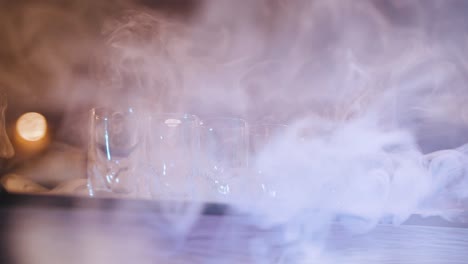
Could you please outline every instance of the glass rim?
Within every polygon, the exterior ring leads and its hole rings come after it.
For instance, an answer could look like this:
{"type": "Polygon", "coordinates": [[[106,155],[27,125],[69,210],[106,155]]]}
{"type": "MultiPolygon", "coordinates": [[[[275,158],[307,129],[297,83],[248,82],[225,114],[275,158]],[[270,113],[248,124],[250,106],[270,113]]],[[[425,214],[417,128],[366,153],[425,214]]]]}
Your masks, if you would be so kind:
{"type": "Polygon", "coordinates": [[[188,113],[182,113],[184,112],[179,113],[175,112],[158,112],[154,113],[149,113],[148,116],[152,119],[156,119],[161,120],[167,118],[174,118],[186,120],[195,122],[200,121],[200,119],[197,115],[188,113]]]}
{"type": "Polygon", "coordinates": [[[91,116],[91,117],[99,119],[102,118],[108,117],[113,113],[117,112],[128,113],[134,113],[139,111],[138,108],[130,106],[128,107],[122,108],[124,107],[119,108],[115,108],[109,107],[102,106],[98,107],[94,107],[92,108],[88,111],[91,116]]]}
{"type": "Polygon", "coordinates": [[[223,121],[233,121],[239,124],[243,124],[246,128],[248,125],[248,123],[245,119],[237,117],[225,117],[221,116],[217,117],[215,116],[211,116],[206,118],[200,119],[200,125],[202,126],[207,124],[208,123],[219,123],[223,121]]]}

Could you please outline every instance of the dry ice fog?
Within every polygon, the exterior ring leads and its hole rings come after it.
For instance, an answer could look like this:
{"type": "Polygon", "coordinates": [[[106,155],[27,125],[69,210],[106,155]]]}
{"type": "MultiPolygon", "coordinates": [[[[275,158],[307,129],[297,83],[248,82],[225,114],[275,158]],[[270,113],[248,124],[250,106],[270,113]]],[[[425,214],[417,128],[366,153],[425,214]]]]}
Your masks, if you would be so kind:
{"type": "MultiPolygon", "coordinates": [[[[338,223],[350,232],[362,233],[370,231],[381,221],[397,225],[403,223],[411,214],[438,215],[451,221],[461,221],[458,215],[468,204],[468,146],[468,90],[467,86],[468,56],[467,2],[454,0],[404,1],[271,0],[239,1],[161,1],[135,3],[127,1],[40,1],[0,2],[0,25],[1,41],[0,84],[9,91],[9,105],[25,106],[35,104],[48,111],[61,111],[64,116],[57,136],[73,135],[71,142],[85,147],[87,122],[75,116],[92,106],[136,106],[147,112],[187,112],[202,117],[213,115],[240,117],[252,124],[263,122],[285,124],[288,128],[278,134],[257,155],[250,157],[251,166],[262,173],[277,190],[278,199],[238,199],[232,203],[236,211],[247,216],[249,224],[265,230],[283,225],[286,235],[279,240],[294,239],[294,246],[274,260],[278,263],[333,263],[333,256],[324,257],[322,245],[330,226],[338,223]]],[[[34,222],[28,221],[15,240],[20,248],[25,263],[46,263],[45,252],[53,251],[58,243],[47,232],[30,234],[26,231],[34,222]],[[34,247],[34,240],[44,242],[34,247]]],[[[179,211],[184,217],[175,217],[165,222],[179,236],[177,245],[183,244],[185,235],[199,214],[198,205],[176,205],[168,211],[179,211]]],[[[143,248],[160,257],[170,253],[177,255],[177,247],[161,250],[167,246],[153,240],[150,247],[128,230],[129,241],[124,247],[140,259],[139,263],[155,263],[145,257],[143,248]]],[[[70,236],[82,245],[81,263],[100,262],[105,258],[95,248],[105,248],[108,243],[102,236],[82,236],[71,230],[70,236]]],[[[268,250],[275,238],[264,237],[255,241],[249,248],[258,263],[272,263],[268,250]]],[[[237,258],[217,258],[213,256],[213,263],[243,263],[237,258]]],[[[239,234],[233,232],[222,232],[224,242],[239,234]]],[[[129,263],[123,259],[116,259],[114,263],[129,263]]],[[[213,248],[208,242],[203,248],[213,248]]]]}

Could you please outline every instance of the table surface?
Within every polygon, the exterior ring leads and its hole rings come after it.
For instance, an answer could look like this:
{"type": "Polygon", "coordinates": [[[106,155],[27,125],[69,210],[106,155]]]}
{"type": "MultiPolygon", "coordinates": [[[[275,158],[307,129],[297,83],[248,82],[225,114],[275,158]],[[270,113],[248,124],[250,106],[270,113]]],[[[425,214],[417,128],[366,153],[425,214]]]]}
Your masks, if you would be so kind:
{"type": "Polygon", "coordinates": [[[352,234],[336,223],[331,224],[327,232],[317,234],[317,241],[303,251],[297,249],[304,249],[297,239],[288,237],[289,231],[283,227],[260,229],[252,224],[245,215],[237,214],[224,205],[210,204],[171,206],[168,212],[168,203],[158,203],[146,201],[123,201],[108,199],[99,199],[2,194],[0,200],[0,263],[49,263],[252,263],[438,263],[468,263],[468,225],[451,223],[438,218],[425,218],[414,216],[401,226],[380,224],[369,232],[361,234],[352,234]],[[302,252],[309,252],[308,261],[301,262],[295,258],[302,252]],[[192,209],[191,217],[179,213],[192,209]]]}

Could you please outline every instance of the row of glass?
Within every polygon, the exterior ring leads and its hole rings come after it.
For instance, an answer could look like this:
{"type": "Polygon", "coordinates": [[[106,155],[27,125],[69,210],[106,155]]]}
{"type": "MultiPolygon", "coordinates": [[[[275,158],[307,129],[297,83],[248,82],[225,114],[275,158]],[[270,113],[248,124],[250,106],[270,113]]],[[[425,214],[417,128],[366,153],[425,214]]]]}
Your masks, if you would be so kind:
{"type": "Polygon", "coordinates": [[[123,111],[117,111],[105,108],[96,108],[91,111],[88,154],[88,187],[91,196],[110,196],[168,200],[205,200],[223,202],[245,195],[247,189],[246,182],[255,183],[258,192],[274,197],[275,193],[264,179],[249,166],[249,157],[257,155],[268,141],[272,140],[277,133],[285,129],[286,125],[265,123],[249,126],[243,119],[218,117],[201,120],[195,115],[171,113],[148,114],[128,108],[123,111]]]}

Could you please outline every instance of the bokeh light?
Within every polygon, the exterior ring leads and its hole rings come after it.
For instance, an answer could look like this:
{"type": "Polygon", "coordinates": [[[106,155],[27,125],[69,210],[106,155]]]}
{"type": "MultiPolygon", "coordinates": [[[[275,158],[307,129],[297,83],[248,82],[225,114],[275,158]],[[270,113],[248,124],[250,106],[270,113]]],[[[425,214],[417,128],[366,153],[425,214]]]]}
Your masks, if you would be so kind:
{"type": "Polygon", "coordinates": [[[42,115],[38,113],[34,112],[30,112],[22,115],[18,120],[16,124],[16,129],[19,136],[23,139],[29,141],[38,141],[44,138],[46,134],[47,130],[47,123],[46,118],[42,115]]]}

